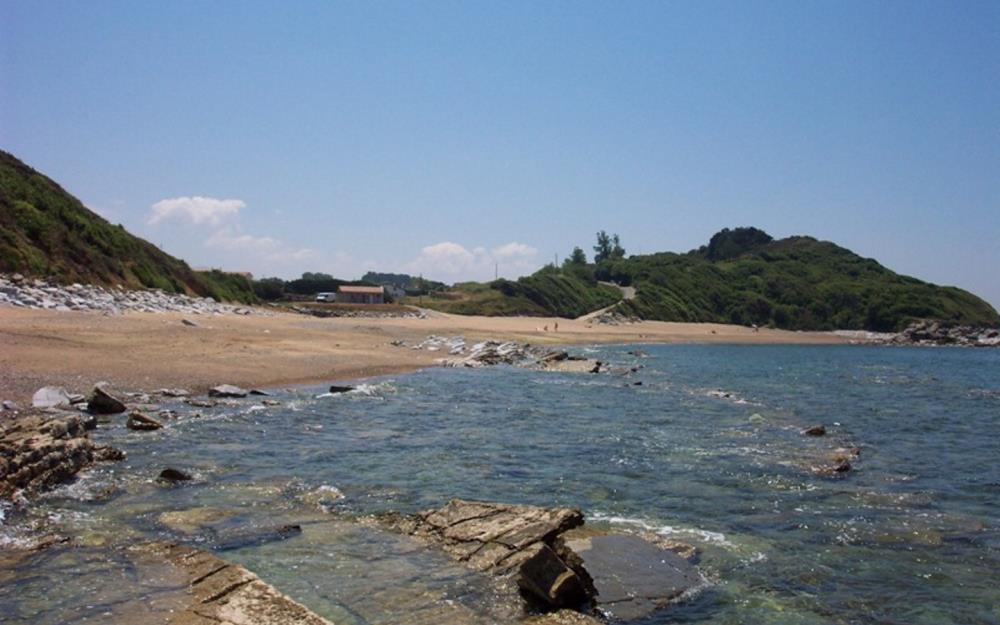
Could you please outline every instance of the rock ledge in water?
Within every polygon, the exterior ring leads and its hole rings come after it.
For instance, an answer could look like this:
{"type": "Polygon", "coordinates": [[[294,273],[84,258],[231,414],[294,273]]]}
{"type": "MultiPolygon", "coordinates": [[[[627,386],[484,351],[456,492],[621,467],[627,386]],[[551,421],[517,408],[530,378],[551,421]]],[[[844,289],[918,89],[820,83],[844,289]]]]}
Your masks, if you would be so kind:
{"type": "Polygon", "coordinates": [[[20,490],[31,492],[39,491],[70,479],[82,469],[96,462],[122,460],[125,454],[115,448],[98,446],[89,439],[83,420],[78,416],[58,417],[54,418],[41,415],[25,415],[3,427],[0,431],[0,499],[9,498],[20,490]]]}
{"type": "Polygon", "coordinates": [[[239,625],[334,625],[328,621],[286,596],[245,568],[227,562],[207,552],[167,543],[157,543],[139,548],[148,553],[161,557],[181,570],[188,581],[191,598],[188,608],[173,616],[171,625],[206,625],[210,624],[239,625]]]}

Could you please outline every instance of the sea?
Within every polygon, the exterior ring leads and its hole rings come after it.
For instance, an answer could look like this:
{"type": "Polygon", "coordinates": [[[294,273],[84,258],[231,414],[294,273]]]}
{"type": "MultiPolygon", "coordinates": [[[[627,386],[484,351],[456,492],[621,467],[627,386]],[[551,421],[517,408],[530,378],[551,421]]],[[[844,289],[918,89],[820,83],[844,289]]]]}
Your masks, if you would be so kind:
{"type": "Polygon", "coordinates": [[[175,541],[219,552],[338,625],[417,623],[516,623],[522,606],[510,585],[470,572],[441,554],[366,521],[379,512],[411,513],[441,506],[452,498],[580,508],[590,526],[667,538],[694,546],[703,584],[638,623],[986,625],[1000,622],[1000,349],[842,346],[620,345],[571,347],[569,352],[611,364],[608,374],[557,373],[509,367],[474,369],[431,368],[404,375],[364,380],[350,393],[330,395],[322,385],[269,390],[277,406],[252,397],[205,408],[159,401],[166,427],[153,433],[127,430],[120,416],[100,425],[92,436],[127,451],[126,461],[99,467],[25,505],[0,508],[0,552],[50,532],[74,539],[0,568],[0,623],[166,623],[184,591],[159,564],[136,556],[135,546],[151,541],[175,541]],[[299,523],[303,532],[283,540],[253,540],[245,530],[299,523]],[[192,473],[192,481],[168,486],[155,478],[167,466],[192,473]],[[826,436],[804,436],[801,430],[822,423],[826,436]],[[847,458],[851,470],[832,471],[847,458]]]}

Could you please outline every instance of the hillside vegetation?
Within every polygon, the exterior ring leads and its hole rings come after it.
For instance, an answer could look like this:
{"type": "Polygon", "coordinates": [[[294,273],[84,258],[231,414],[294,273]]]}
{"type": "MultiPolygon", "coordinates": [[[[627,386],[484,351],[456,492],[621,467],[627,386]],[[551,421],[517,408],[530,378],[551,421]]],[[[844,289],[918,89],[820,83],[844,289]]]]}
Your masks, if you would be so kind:
{"type": "Polygon", "coordinates": [[[898,331],[916,319],[933,319],[955,324],[1000,326],[1000,316],[987,302],[962,289],[934,285],[896,273],[833,243],[802,235],[774,241],[767,233],[753,227],[721,230],[704,247],[682,254],[667,252],[627,257],[617,237],[600,232],[595,252],[598,263],[588,263],[582,249],[576,248],[560,269],[549,265],[533,275],[514,282],[502,280],[486,284],[465,284],[445,296],[453,299],[445,304],[431,303],[433,307],[461,314],[502,315],[540,314],[574,317],[616,302],[620,294],[596,282],[598,278],[636,287],[636,299],[621,302],[615,310],[650,320],[751,324],[796,330],[862,329],[876,331],[898,331]]]}
{"type": "MultiPolygon", "coordinates": [[[[618,302],[621,298],[620,291],[574,273],[555,270],[550,267],[515,281],[502,279],[489,283],[457,283],[452,290],[433,293],[419,300],[424,306],[449,313],[495,316],[555,316],[573,318],[618,302]]],[[[418,303],[417,298],[407,298],[408,303],[418,303]]]]}
{"type": "Polygon", "coordinates": [[[962,289],[934,285],[893,272],[871,259],[866,259],[840,246],[802,235],[775,241],[757,229],[738,229],[717,234],[710,245],[684,255],[663,253],[610,261],[603,270],[610,279],[637,286],[637,299],[622,304],[622,310],[646,319],[754,324],[797,330],[862,329],[876,331],[898,331],[916,319],[934,319],[952,323],[979,325],[999,325],[1000,317],[987,302],[962,289]]]}
{"type": "Polygon", "coordinates": [[[129,233],[120,225],[113,225],[89,209],[49,178],[31,168],[9,153],[0,151],[0,272],[9,273],[17,272],[64,283],[76,282],[132,288],[158,288],[165,291],[212,297],[220,301],[235,301],[250,303],[257,301],[249,280],[241,275],[218,271],[196,272],[183,261],[169,255],[150,243],[129,233]]]}

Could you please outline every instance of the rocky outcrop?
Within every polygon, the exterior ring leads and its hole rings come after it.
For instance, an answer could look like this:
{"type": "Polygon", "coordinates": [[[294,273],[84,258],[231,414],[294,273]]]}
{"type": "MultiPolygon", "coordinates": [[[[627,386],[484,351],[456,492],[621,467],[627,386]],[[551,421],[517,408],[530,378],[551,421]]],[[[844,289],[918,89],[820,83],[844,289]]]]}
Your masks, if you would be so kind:
{"type": "Polygon", "coordinates": [[[515,574],[521,587],[530,592],[545,605],[555,607],[577,607],[590,594],[587,582],[566,565],[553,548],[557,537],[562,533],[584,523],[581,511],[568,508],[545,508],[533,506],[490,503],[453,499],[443,507],[416,515],[385,515],[378,518],[382,523],[402,532],[434,543],[455,559],[477,570],[498,575],[515,574]]]}
{"type": "Polygon", "coordinates": [[[573,356],[562,350],[511,341],[488,340],[468,345],[463,336],[447,337],[432,335],[421,342],[411,345],[404,341],[392,341],[394,346],[427,351],[446,351],[450,357],[439,359],[439,364],[446,367],[477,368],[500,365],[508,365],[541,370],[548,370],[568,372],[597,372],[601,370],[600,363],[596,361],[573,356]]]}
{"type": "Polygon", "coordinates": [[[179,569],[187,581],[191,599],[187,607],[171,617],[169,625],[331,625],[333,624],[280,592],[243,567],[229,563],[207,552],[167,543],[157,543],[137,548],[151,555],[162,558],[179,569]]]}
{"type": "Polygon", "coordinates": [[[32,400],[32,404],[34,408],[42,409],[68,407],[72,404],[73,398],[68,394],[66,390],[60,387],[52,387],[48,386],[38,389],[34,394],[32,400]]]}
{"type": "Polygon", "coordinates": [[[989,347],[1000,347],[1000,328],[991,328],[951,324],[929,320],[923,320],[911,324],[899,333],[893,334],[878,334],[872,333],[860,338],[861,342],[894,345],[954,346],[989,347]]]}
{"type": "MultiPolygon", "coordinates": [[[[656,543],[634,535],[593,532],[580,529],[585,521],[580,510],[480,502],[454,499],[441,508],[414,515],[387,514],[374,517],[378,523],[434,544],[455,559],[477,570],[496,575],[513,576],[519,586],[535,605],[544,610],[572,609],[585,612],[596,608],[616,618],[637,618],[665,605],[704,581],[686,559],[656,543]]],[[[588,623],[587,616],[582,620],[564,615],[549,622],[588,623]]]]}
{"type": "Polygon", "coordinates": [[[69,480],[82,469],[96,462],[121,460],[125,455],[117,449],[97,445],[88,437],[83,419],[78,416],[54,417],[47,415],[25,415],[12,422],[4,424],[0,437],[0,499],[9,499],[19,492],[36,492],[69,480]]]}

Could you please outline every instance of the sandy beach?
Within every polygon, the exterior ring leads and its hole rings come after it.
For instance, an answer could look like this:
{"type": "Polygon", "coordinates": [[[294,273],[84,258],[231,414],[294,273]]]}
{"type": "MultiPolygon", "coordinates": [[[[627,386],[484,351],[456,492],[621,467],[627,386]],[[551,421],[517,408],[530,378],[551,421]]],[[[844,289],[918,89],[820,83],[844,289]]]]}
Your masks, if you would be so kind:
{"type": "Polygon", "coordinates": [[[715,324],[648,322],[610,326],[579,320],[519,317],[507,318],[460,316],[429,312],[427,318],[317,318],[287,313],[247,316],[194,316],[197,326],[184,325],[182,313],[131,313],[117,316],[72,312],[52,312],[0,307],[0,397],[27,405],[34,390],[45,385],[60,385],[77,392],[87,392],[96,381],[108,381],[118,388],[147,390],[164,387],[183,387],[197,392],[218,383],[265,387],[356,378],[396,373],[433,365],[443,354],[393,346],[392,341],[421,341],[429,335],[464,335],[468,340],[499,339],[541,344],[656,343],[838,344],[845,340],[827,333],[803,333],[715,324]]]}

